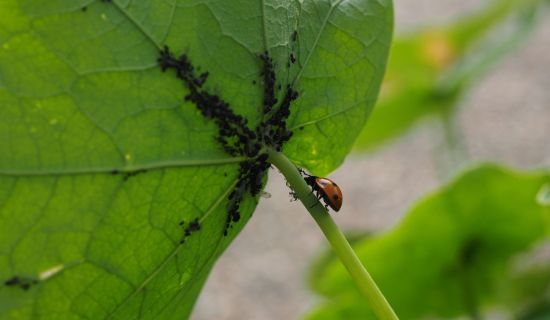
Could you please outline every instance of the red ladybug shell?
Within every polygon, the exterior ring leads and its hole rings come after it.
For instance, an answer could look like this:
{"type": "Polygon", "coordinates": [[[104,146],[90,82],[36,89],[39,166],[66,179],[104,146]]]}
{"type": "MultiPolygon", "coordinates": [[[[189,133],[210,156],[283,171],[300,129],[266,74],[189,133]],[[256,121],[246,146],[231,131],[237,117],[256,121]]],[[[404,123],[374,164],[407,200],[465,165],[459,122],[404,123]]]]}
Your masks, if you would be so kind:
{"type": "Polygon", "coordinates": [[[327,178],[316,177],[315,180],[314,189],[318,191],[324,200],[326,204],[327,204],[335,211],[339,211],[342,205],[342,201],[343,199],[341,190],[338,185],[331,180],[327,178]]]}

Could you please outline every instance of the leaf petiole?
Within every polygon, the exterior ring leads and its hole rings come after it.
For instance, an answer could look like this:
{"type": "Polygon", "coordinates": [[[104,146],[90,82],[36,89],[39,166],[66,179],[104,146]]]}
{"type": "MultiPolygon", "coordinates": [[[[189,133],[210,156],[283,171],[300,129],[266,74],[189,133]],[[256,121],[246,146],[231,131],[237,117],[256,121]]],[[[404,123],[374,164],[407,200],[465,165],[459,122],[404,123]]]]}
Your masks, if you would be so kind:
{"type": "Polygon", "coordinates": [[[353,250],[345,237],[326,210],[311,191],[311,189],[306,183],[294,164],[282,153],[274,150],[268,150],[269,161],[280,170],[295,193],[297,198],[301,201],[319,226],[336,253],[342,263],[346,268],[354,281],[366,298],[371,308],[378,318],[382,320],[396,320],[398,318],[390,305],[374,281],[353,250]]]}

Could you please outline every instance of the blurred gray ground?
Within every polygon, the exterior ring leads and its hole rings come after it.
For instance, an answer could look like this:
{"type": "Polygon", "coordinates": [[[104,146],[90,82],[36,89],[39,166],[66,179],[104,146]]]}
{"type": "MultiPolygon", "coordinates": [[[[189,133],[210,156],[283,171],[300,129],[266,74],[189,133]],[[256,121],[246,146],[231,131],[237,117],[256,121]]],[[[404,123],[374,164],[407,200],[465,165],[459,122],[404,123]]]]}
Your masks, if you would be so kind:
{"type": "MultiPolygon", "coordinates": [[[[287,189],[281,176],[272,169],[266,190],[272,194],[271,199],[262,199],[253,217],[244,230],[216,264],[198,301],[192,319],[199,320],[264,320],[297,319],[315,303],[316,297],[308,290],[306,280],[307,269],[313,257],[326,247],[325,241],[317,227],[306,211],[296,202],[290,203],[287,189]]],[[[550,166],[550,18],[546,16],[524,46],[510,56],[479,83],[463,100],[458,120],[464,136],[464,142],[472,159],[477,161],[494,160],[511,166],[526,167],[550,166]]],[[[345,200],[342,210],[334,217],[345,230],[384,230],[396,223],[413,201],[441,184],[435,153],[440,152],[441,136],[439,125],[427,120],[420,128],[397,142],[375,153],[362,156],[351,156],[331,177],[342,186],[345,200]]],[[[489,1],[423,0],[395,0],[397,32],[433,23],[441,23],[459,15],[467,13],[489,1]]]]}

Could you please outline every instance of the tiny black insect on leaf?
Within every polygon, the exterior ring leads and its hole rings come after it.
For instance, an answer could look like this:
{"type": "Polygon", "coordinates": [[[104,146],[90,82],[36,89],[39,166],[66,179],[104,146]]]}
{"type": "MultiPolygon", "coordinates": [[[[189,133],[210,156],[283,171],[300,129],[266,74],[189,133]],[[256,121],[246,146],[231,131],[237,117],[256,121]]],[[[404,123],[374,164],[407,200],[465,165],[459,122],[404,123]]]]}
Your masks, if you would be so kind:
{"type": "Polygon", "coordinates": [[[9,279],[5,281],[4,280],[4,285],[10,287],[18,287],[26,291],[26,290],[30,289],[32,285],[38,284],[38,280],[34,279],[16,276],[14,276],[9,279]]]}

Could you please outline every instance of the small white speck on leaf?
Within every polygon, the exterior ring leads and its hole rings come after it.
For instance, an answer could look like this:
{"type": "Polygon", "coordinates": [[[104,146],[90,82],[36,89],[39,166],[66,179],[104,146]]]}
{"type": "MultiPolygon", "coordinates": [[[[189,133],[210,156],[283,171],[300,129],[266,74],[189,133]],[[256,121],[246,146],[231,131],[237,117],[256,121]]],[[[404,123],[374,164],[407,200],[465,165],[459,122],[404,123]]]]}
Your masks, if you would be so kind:
{"type": "Polygon", "coordinates": [[[60,264],[52,267],[46,270],[41,272],[39,275],[39,280],[44,281],[42,280],[46,280],[51,277],[58,273],[64,269],[64,265],[60,264]]]}

